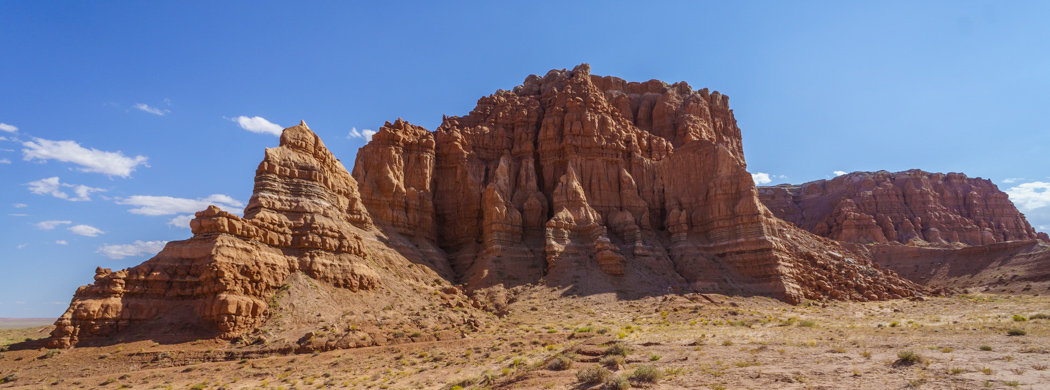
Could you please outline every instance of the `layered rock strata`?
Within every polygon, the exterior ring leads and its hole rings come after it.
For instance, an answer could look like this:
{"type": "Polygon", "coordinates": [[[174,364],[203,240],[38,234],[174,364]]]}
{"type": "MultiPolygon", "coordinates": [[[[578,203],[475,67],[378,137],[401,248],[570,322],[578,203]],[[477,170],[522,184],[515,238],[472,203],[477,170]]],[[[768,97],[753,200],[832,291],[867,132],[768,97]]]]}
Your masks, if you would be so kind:
{"type": "MultiPolygon", "coordinates": [[[[256,328],[278,289],[285,286],[291,275],[301,273],[318,282],[350,291],[371,291],[383,288],[385,283],[376,266],[404,268],[411,265],[408,261],[392,259],[390,264],[378,263],[365,239],[373,235],[372,220],[358,193],[356,181],[304,123],[284,130],[277,148],[268,149],[256,172],[254,191],[242,218],[213,206],[197,213],[191,224],[193,238],[169,243],[155,257],[135,267],[114,272],[108,269],[97,269],[94,284],[78,288],[69,309],[57,320],[50,347],[69,347],[84,339],[106,336],[141,323],[173,316],[214,336],[229,338],[249,332],[256,328]]],[[[429,281],[438,275],[424,267],[416,267],[404,273],[429,281]]]]}
{"type": "Polygon", "coordinates": [[[984,245],[1012,241],[1032,240],[1046,236],[1036,232],[1004,193],[988,180],[968,177],[960,173],[931,173],[918,170],[900,172],[855,172],[828,180],[820,180],[795,186],[760,187],[759,196],[763,203],[778,217],[813,233],[840,241],[858,243],[898,243],[984,245]]]}
{"type": "Polygon", "coordinates": [[[631,288],[653,291],[712,291],[767,295],[793,302],[806,298],[881,299],[914,294],[914,286],[880,270],[832,243],[777,221],[760,202],[744,161],[740,132],[725,95],[704,89],[696,91],[683,82],[670,85],[656,80],[640,83],[592,75],[587,64],[570,71],[550,71],[544,77],[530,75],[521,86],[481,98],[469,116],[447,117],[433,134],[399,120],[380,129],[371,143],[359,150],[354,175],[362,187],[363,200],[380,228],[394,236],[427,241],[437,248],[419,256],[448,260],[457,281],[472,289],[496,285],[517,285],[541,281],[581,286],[582,292],[621,291],[631,288]],[[430,208],[433,212],[407,224],[402,216],[430,208]],[[856,281],[845,288],[838,280],[848,275],[856,281]],[[406,161],[422,161],[409,173],[406,161]]]}

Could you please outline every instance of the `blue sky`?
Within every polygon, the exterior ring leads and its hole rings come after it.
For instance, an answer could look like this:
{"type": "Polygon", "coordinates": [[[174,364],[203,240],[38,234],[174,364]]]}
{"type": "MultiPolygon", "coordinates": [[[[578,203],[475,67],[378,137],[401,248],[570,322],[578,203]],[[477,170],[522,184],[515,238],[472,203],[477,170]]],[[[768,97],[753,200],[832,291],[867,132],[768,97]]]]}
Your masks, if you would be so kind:
{"type": "Polygon", "coordinates": [[[274,2],[76,2],[0,1],[0,265],[0,317],[58,317],[77,287],[92,281],[94,267],[126,268],[150,258],[165,241],[189,238],[186,216],[212,202],[237,213],[251,195],[254,171],[265,149],[279,142],[269,131],[305,120],[349,168],[367,132],[399,117],[434,130],[443,115],[465,115],[482,96],[520,84],[527,75],[589,63],[594,73],[633,80],[683,81],[728,94],[743,133],[748,170],[774,184],[834,177],[836,171],[920,169],[988,178],[1007,191],[1040,230],[1050,230],[1050,115],[1050,23],[1049,2],[724,2],[599,3],[419,2],[363,4],[318,1],[292,5],[274,2]]]}

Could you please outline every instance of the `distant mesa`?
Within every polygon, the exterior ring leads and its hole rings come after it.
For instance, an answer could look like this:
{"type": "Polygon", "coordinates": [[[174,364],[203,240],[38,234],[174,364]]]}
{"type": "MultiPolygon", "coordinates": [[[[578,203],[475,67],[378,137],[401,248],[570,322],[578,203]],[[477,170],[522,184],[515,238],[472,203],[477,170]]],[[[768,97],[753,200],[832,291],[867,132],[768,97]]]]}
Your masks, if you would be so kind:
{"type": "Polygon", "coordinates": [[[960,173],[932,173],[919,170],[901,172],[855,172],[827,180],[819,180],[803,184],[759,187],[759,198],[777,217],[815,234],[842,242],[854,250],[916,282],[932,286],[963,288],[981,285],[999,285],[1007,282],[998,279],[1008,271],[1019,281],[1050,281],[1050,240],[1046,233],[1037,232],[1003,192],[989,180],[968,177],[960,173]]]}
{"type": "MultiPolygon", "coordinates": [[[[434,132],[399,119],[385,124],[359,152],[351,175],[304,123],[284,130],[278,148],[268,149],[256,172],[254,193],[241,218],[212,206],[195,214],[192,239],[169,243],[156,257],[126,270],[97,269],[94,284],[79,288],[52,335],[52,348],[97,342],[134,327],[174,335],[290,341],[287,350],[319,350],[381,344],[407,339],[404,330],[423,322],[446,333],[421,337],[454,338],[471,329],[490,325],[506,301],[505,289],[534,284],[569,287],[574,295],[612,293],[624,299],[660,294],[705,292],[769,296],[796,304],[804,299],[883,300],[929,293],[927,289],[873,263],[869,257],[831,239],[832,225],[824,237],[777,218],[762,202],[745,164],[740,133],[727,96],[681,83],[631,82],[592,74],[586,63],[571,70],[552,70],[543,76],[531,75],[520,86],[482,98],[467,116],[446,117],[434,132]],[[375,326],[373,309],[417,313],[434,301],[457,309],[453,315],[399,320],[375,326]],[[314,334],[322,320],[355,324],[341,333],[314,334]]],[[[991,229],[992,238],[1010,239],[1017,228],[991,229]]],[[[983,240],[983,233],[960,234],[941,237],[983,240]]],[[[1008,218],[1005,211],[985,219],[997,221],[1008,218]]]]}

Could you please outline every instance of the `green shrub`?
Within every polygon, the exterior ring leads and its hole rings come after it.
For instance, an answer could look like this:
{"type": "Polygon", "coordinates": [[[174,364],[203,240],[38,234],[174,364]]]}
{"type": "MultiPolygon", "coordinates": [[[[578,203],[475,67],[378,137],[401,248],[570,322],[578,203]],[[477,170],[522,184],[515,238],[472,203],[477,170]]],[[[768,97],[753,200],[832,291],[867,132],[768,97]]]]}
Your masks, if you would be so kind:
{"type": "Polygon", "coordinates": [[[924,361],[924,359],[921,355],[917,354],[912,351],[902,351],[897,354],[898,358],[894,363],[895,366],[908,366],[924,361]]]}
{"type": "Polygon", "coordinates": [[[1026,335],[1026,331],[1022,329],[1012,329],[1008,330],[1007,335],[1012,336],[1022,336],[1026,335]]]}
{"type": "Polygon", "coordinates": [[[547,368],[548,370],[557,371],[562,371],[571,368],[573,364],[572,360],[562,355],[559,355],[555,357],[548,363],[547,368]]]}
{"type": "Polygon", "coordinates": [[[630,389],[631,385],[628,379],[621,376],[616,376],[605,381],[603,386],[603,390],[623,390],[630,389]]]}
{"type": "Polygon", "coordinates": [[[1039,313],[1037,314],[1032,315],[1028,318],[1031,320],[1044,319],[1050,319],[1050,315],[1048,315],[1043,313],[1039,313]]]}
{"type": "Polygon", "coordinates": [[[612,372],[605,368],[600,366],[596,366],[590,368],[579,370],[576,375],[579,381],[586,384],[596,384],[601,383],[612,377],[612,372]]]}
{"type": "Polygon", "coordinates": [[[1016,322],[1024,322],[1028,320],[1026,317],[1019,315],[1015,315],[1011,318],[1016,322]]]}
{"type": "Polygon", "coordinates": [[[658,381],[662,378],[662,373],[653,366],[651,365],[641,365],[636,368],[629,377],[632,381],[644,383],[654,383],[658,381]]]}
{"type": "Polygon", "coordinates": [[[798,325],[804,327],[814,327],[815,325],[816,324],[812,321],[805,320],[799,322],[798,325]]]}
{"type": "Polygon", "coordinates": [[[994,349],[990,346],[986,345],[983,345],[978,348],[982,351],[991,351],[994,349]]]}
{"type": "Polygon", "coordinates": [[[631,348],[623,344],[618,343],[609,347],[609,348],[602,354],[606,356],[613,355],[618,355],[626,357],[633,352],[631,348]]]}
{"type": "Polygon", "coordinates": [[[605,367],[610,369],[615,370],[625,365],[625,360],[623,356],[617,355],[608,355],[603,357],[599,360],[599,364],[605,367]]]}

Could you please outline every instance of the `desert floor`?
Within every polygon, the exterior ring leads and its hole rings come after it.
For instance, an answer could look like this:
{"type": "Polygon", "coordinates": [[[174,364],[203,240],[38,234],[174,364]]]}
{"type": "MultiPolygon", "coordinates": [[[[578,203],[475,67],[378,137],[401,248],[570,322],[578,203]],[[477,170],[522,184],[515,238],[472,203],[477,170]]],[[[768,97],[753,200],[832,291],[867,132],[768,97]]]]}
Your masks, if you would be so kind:
{"type": "Polygon", "coordinates": [[[100,347],[48,350],[25,340],[46,337],[46,328],[0,329],[0,361],[0,388],[275,389],[339,388],[385,389],[520,388],[569,389],[632,388],[769,389],[979,389],[1050,389],[1050,296],[978,293],[934,298],[861,303],[809,302],[795,306],[767,298],[712,295],[664,296],[619,302],[612,294],[577,297],[549,287],[530,287],[517,296],[499,331],[469,334],[462,339],[294,355],[253,355],[249,357],[226,341],[208,340],[172,345],[143,340],[100,347]],[[582,371],[607,380],[588,385],[577,378],[582,371]]]}

